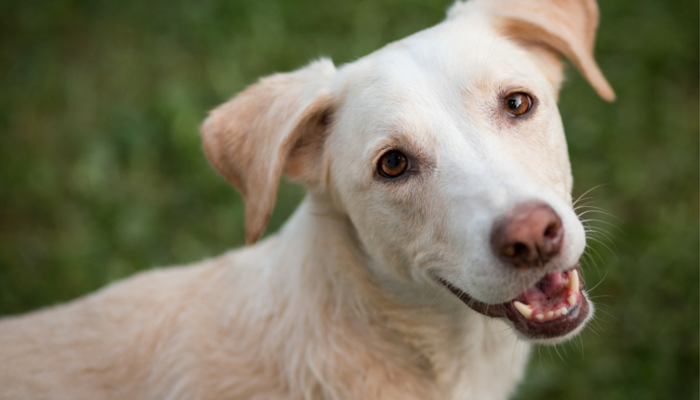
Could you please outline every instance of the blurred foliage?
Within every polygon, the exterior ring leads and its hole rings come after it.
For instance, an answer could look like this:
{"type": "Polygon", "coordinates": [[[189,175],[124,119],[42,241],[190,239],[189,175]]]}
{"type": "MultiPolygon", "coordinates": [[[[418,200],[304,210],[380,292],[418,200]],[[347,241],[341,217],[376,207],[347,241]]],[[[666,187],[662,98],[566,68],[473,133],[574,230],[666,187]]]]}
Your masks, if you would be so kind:
{"type": "MultiPolygon", "coordinates": [[[[321,55],[331,56],[336,64],[351,61],[395,40],[439,22],[451,0],[313,1],[254,0],[212,1],[0,0],[0,315],[13,314],[75,298],[116,280],[153,266],[193,262],[243,244],[243,212],[240,197],[207,165],[197,132],[205,113],[263,75],[294,69],[321,55]]],[[[569,141],[577,195],[604,183],[592,192],[593,204],[614,215],[588,213],[596,229],[606,229],[612,241],[593,235],[583,269],[599,311],[597,319],[573,344],[536,349],[518,399],[698,399],[698,242],[698,1],[603,0],[596,56],[619,97],[613,105],[601,101],[573,69],[559,102],[569,141]]],[[[304,190],[284,183],[268,232],[274,232],[298,204],[304,190]]]]}

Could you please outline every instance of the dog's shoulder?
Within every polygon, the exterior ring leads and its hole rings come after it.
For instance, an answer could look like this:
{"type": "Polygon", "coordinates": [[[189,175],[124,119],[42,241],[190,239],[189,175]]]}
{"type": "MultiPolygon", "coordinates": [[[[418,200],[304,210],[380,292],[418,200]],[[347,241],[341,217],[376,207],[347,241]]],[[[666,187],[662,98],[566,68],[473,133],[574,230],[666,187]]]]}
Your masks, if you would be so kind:
{"type": "MultiPolygon", "coordinates": [[[[60,387],[66,389],[66,396],[80,398],[99,393],[101,398],[110,393],[116,398],[127,398],[145,379],[153,379],[154,365],[160,359],[160,364],[175,369],[191,362],[185,350],[179,353],[180,359],[172,358],[174,348],[186,349],[195,333],[188,332],[197,327],[204,329],[213,318],[209,313],[215,300],[208,293],[218,292],[216,286],[226,280],[227,268],[235,264],[236,252],[192,265],[152,269],[109,285],[94,293],[65,304],[46,308],[25,315],[0,319],[0,356],[3,366],[0,370],[0,386],[14,387],[18,399],[24,393],[50,393],[50,388],[60,387]]],[[[173,382],[164,373],[161,382],[173,382]]]]}

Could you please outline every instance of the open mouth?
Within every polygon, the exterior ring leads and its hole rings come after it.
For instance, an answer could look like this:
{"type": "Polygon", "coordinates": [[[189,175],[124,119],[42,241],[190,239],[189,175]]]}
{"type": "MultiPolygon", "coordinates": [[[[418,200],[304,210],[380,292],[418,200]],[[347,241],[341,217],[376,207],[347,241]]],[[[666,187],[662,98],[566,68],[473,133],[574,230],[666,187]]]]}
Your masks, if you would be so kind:
{"type": "Polygon", "coordinates": [[[499,304],[487,304],[476,300],[466,293],[440,278],[440,282],[472,309],[482,314],[492,317],[506,317],[520,333],[531,339],[550,339],[565,335],[573,331],[585,322],[590,310],[589,304],[582,290],[582,282],[579,275],[578,266],[566,271],[560,271],[547,274],[539,281],[512,300],[499,304]]]}

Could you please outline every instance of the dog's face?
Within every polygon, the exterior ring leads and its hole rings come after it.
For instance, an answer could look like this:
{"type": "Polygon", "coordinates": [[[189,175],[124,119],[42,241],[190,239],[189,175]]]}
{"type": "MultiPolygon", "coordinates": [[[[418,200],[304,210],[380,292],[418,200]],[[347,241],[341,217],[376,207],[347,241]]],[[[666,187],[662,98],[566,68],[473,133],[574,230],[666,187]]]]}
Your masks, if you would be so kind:
{"type": "MultiPolygon", "coordinates": [[[[579,281],[577,262],[585,247],[584,229],[571,207],[572,180],[563,129],[556,104],[562,69],[556,51],[570,56],[604,98],[613,95],[585,48],[588,40],[590,53],[596,21],[581,21],[582,32],[573,33],[548,23],[540,8],[548,5],[543,0],[533,9],[512,9],[517,1],[456,3],[444,23],[395,43],[338,70],[325,60],[293,73],[265,79],[215,111],[202,128],[205,148],[214,166],[241,191],[246,201],[249,242],[260,237],[273,203],[266,199],[273,195],[282,169],[293,179],[305,183],[351,221],[376,277],[404,296],[425,297],[426,290],[453,292],[452,301],[461,301],[481,314],[506,319],[523,338],[552,342],[568,338],[580,330],[593,313],[579,281]],[[262,148],[253,134],[272,131],[262,148]],[[498,2],[510,11],[496,13],[498,2]],[[273,155],[278,165],[264,166],[273,155]],[[267,152],[260,160],[254,153],[267,152]]],[[[586,1],[556,9],[555,17],[579,18],[596,3],[586,1]]]]}

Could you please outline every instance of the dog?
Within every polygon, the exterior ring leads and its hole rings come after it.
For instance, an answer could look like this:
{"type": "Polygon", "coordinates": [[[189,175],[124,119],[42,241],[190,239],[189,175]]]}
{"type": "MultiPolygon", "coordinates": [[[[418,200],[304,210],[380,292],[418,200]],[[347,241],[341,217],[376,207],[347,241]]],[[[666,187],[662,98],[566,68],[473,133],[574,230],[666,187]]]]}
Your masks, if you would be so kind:
{"type": "Polygon", "coordinates": [[[531,343],[557,344],[578,334],[594,314],[577,267],[587,238],[572,205],[572,178],[563,128],[556,104],[563,73],[562,55],[570,60],[602,98],[613,101],[615,95],[594,60],[593,49],[599,14],[595,0],[472,0],[453,4],[444,21],[337,69],[329,59],[320,59],[296,71],[267,76],[213,111],[200,128],[204,150],[213,167],[242,194],[245,205],[246,247],[194,265],[146,272],[64,305],[0,321],[0,399],[507,399],[523,375],[531,343]],[[282,175],[307,187],[308,195],[280,232],[259,242],[274,206],[278,184],[282,175]]]}

